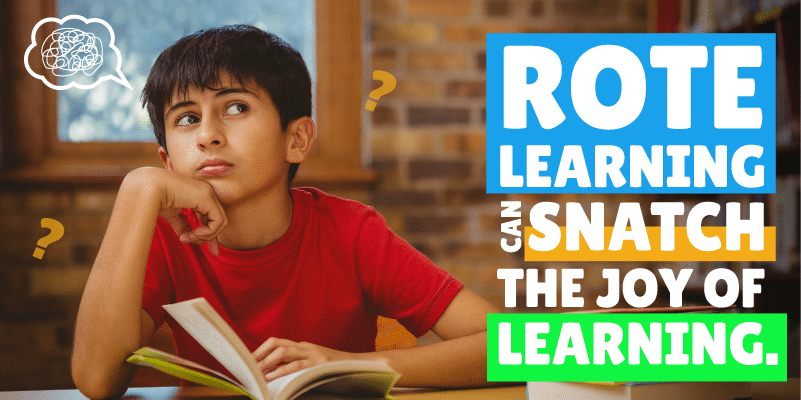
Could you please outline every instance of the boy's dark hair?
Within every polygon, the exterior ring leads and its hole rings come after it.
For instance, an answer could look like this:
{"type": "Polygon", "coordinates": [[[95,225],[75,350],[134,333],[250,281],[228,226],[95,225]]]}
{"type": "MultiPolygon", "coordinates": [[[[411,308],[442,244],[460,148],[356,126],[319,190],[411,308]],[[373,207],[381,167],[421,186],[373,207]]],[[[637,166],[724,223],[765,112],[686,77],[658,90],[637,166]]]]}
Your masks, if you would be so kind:
{"type": "MultiPolygon", "coordinates": [[[[190,88],[219,89],[220,73],[224,72],[243,85],[252,81],[267,92],[278,111],[282,130],[286,130],[291,121],[304,116],[312,116],[311,81],[307,67],[299,52],[277,36],[249,25],[231,25],[199,31],[181,39],[161,53],[153,65],[142,93],[143,106],[147,108],[158,144],[166,149],[164,109],[175,91],[184,97],[190,88]]],[[[300,164],[292,163],[289,170],[289,183],[293,179],[300,164]]]]}

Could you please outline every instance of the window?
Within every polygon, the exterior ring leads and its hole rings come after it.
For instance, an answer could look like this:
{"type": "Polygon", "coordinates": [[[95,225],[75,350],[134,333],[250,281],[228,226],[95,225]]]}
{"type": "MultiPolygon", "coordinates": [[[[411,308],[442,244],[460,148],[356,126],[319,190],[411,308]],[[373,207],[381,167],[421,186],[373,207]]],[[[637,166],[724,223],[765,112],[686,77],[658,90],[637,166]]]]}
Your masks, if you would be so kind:
{"type": "MultiPolygon", "coordinates": [[[[63,18],[70,15],[79,15],[89,18],[99,18],[109,23],[115,34],[114,43],[121,53],[122,65],[121,70],[134,90],[112,82],[105,82],[90,90],[62,90],[57,93],[58,140],[68,142],[114,141],[119,142],[154,142],[154,137],[147,113],[141,106],[140,96],[150,68],[163,50],[182,37],[202,29],[228,24],[249,24],[278,35],[299,51],[309,66],[311,77],[316,76],[314,68],[314,0],[292,1],[270,0],[226,2],[177,0],[166,3],[160,0],[127,0],[125,5],[98,0],[56,0],[57,18],[63,18]]],[[[98,24],[86,25],[77,20],[70,20],[61,27],[74,23],[84,29],[93,26],[99,28],[99,32],[89,32],[97,37],[105,50],[100,68],[88,76],[80,72],[58,80],[88,79],[87,85],[106,74],[116,75],[116,55],[106,47],[111,39],[106,29],[98,24]]]]}
{"type": "MultiPolygon", "coordinates": [[[[9,119],[2,140],[3,182],[117,182],[130,170],[143,165],[160,165],[149,127],[145,129],[146,135],[135,133],[135,129],[122,133],[123,141],[112,142],[82,141],[86,132],[77,131],[75,141],[64,140],[79,111],[59,100],[59,91],[51,89],[27,73],[22,61],[30,40],[31,29],[43,18],[56,15],[56,1],[69,13],[70,0],[12,0],[4,6],[11,12],[0,13],[0,23],[12,39],[3,50],[6,72],[3,77],[7,100],[1,113],[9,119]],[[59,108],[68,108],[66,114],[59,118],[59,108]]],[[[300,184],[316,184],[320,182],[368,182],[373,175],[361,169],[360,138],[362,104],[361,81],[361,5],[359,0],[316,0],[314,7],[314,62],[307,61],[316,73],[315,114],[319,132],[312,154],[302,165],[296,179],[300,184]]],[[[133,24],[134,12],[129,10],[156,4],[156,0],[131,0],[134,5],[106,10],[104,5],[97,10],[89,8],[84,17],[89,18],[105,13],[109,15],[107,22],[117,29],[133,24]]],[[[259,21],[249,7],[237,8],[231,2],[215,1],[214,7],[231,4],[233,16],[210,25],[249,22],[270,24],[270,20],[259,21]],[[254,15],[253,20],[239,20],[243,12],[254,15]]],[[[127,111],[107,112],[112,121],[107,123],[140,129],[145,124],[138,115],[127,111]]],[[[163,20],[181,19],[173,4],[186,4],[190,11],[197,12],[212,1],[183,1],[182,3],[166,2],[161,7],[171,6],[169,10],[156,10],[145,14],[160,15],[169,11],[173,13],[163,20]]],[[[128,90],[115,83],[103,82],[109,91],[120,89],[121,97],[107,91],[106,100],[133,103],[133,99],[121,99],[128,90]]],[[[170,26],[177,38],[201,28],[188,25],[184,27],[170,26]]],[[[140,65],[139,70],[148,72],[153,59],[131,59],[122,61],[140,65]]],[[[72,88],[67,96],[88,96],[94,89],[88,91],[72,88]]],[[[305,28],[292,27],[285,36],[288,42],[296,31],[305,28]]],[[[125,46],[141,48],[139,43],[131,42],[125,46]]],[[[174,41],[171,37],[168,43],[159,45],[161,50],[174,41]]],[[[42,73],[43,66],[33,66],[34,70],[42,73]]],[[[134,86],[135,76],[128,76],[129,82],[134,86]]],[[[135,89],[135,100],[139,99],[140,91],[135,89]]],[[[41,43],[46,37],[37,37],[37,43],[41,43]]],[[[252,1],[255,7],[264,1],[252,1]]],[[[166,28],[154,25],[153,30],[166,28]]],[[[95,125],[99,119],[90,117],[95,125]]]]}

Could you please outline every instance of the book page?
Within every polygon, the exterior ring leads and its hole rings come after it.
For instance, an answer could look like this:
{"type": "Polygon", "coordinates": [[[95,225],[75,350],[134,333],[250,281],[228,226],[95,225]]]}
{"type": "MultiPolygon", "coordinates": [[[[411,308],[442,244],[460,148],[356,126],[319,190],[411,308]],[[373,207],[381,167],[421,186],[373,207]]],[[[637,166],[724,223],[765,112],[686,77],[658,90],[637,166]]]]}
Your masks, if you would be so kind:
{"type": "Polygon", "coordinates": [[[265,395],[268,395],[266,383],[256,364],[255,359],[241,340],[208,303],[203,297],[191,300],[163,306],[177,322],[235,377],[251,394],[259,400],[265,400],[265,395]]]}
{"type": "Polygon", "coordinates": [[[204,372],[236,385],[241,386],[238,382],[232,380],[228,377],[216,371],[176,355],[171,354],[149,347],[144,347],[133,353],[135,354],[168,362],[204,372]]]}
{"type": "Polygon", "coordinates": [[[320,384],[335,380],[325,378],[344,377],[352,374],[365,373],[377,373],[369,378],[388,382],[390,389],[401,375],[385,364],[374,361],[366,361],[350,360],[348,361],[336,361],[318,365],[278,378],[267,384],[270,396],[277,400],[288,400],[303,392],[316,386],[313,382],[321,380],[320,384]]]}
{"type": "Polygon", "coordinates": [[[365,372],[361,373],[353,373],[322,380],[316,381],[311,385],[307,386],[303,391],[314,389],[329,394],[350,395],[357,394],[361,397],[365,396],[381,398],[385,397],[393,387],[399,376],[385,372],[365,372]]]}
{"type": "Polygon", "coordinates": [[[214,388],[225,390],[244,395],[255,400],[241,385],[232,381],[228,378],[223,378],[181,364],[177,364],[163,359],[159,357],[153,357],[139,352],[146,349],[141,349],[127,359],[126,361],[133,364],[150,367],[173,376],[189,381],[214,388]]]}

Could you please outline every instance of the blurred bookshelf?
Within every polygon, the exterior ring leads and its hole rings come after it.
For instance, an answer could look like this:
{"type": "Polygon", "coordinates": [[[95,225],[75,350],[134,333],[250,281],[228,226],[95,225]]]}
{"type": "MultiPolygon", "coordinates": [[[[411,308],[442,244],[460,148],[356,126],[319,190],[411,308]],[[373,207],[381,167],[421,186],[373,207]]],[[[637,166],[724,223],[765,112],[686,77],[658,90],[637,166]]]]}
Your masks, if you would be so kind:
{"type": "MultiPolygon", "coordinates": [[[[688,207],[704,201],[714,201],[721,203],[737,201],[744,205],[750,202],[761,202],[765,204],[765,226],[775,226],[777,233],[776,262],[734,263],[683,263],[682,267],[695,269],[704,275],[713,268],[726,267],[739,273],[745,268],[764,268],[766,272],[763,282],[762,301],[753,308],[744,312],[780,312],[788,314],[788,319],[799,320],[799,228],[799,107],[799,0],[692,0],[670,1],[658,0],[656,7],[661,13],[655,26],[659,32],[698,33],[774,33],[776,37],[776,146],[776,193],[745,195],[682,195],[660,196],[658,201],[684,201],[688,207]]],[[[687,302],[703,301],[703,296],[688,289],[687,302]]],[[[722,225],[726,215],[719,215],[710,225],[722,225]]]]}
{"type": "MultiPolygon", "coordinates": [[[[754,308],[743,308],[739,298],[738,312],[771,313],[787,313],[788,322],[788,377],[799,377],[799,321],[801,298],[799,294],[799,143],[799,23],[799,0],[687,0],[675,1],[657,0],[656,6],[661,13],[653,23],[654,31],[685,33],[775,33],[776,40],[776,193],[745,195],[663,196],[658,201],[684,201],[688,207],[702,201],[715,201],[721,204],[736,200],[744,205],[750,202],[761,202],[765,204],[765,225],[777,227],[776,262],[749,262],[674,263],[673,268],[693,268],[699,273],[701,286],[706,273],[713,269],[723,267],[734,270],[741,279],[743,268],[761,268],[765,270],[765,278],[758,281],[762,287],[762,293],[756,296],[754,308]]],[[[702,288],[689,282],[683,298],[687,305],[706,304],[702,288]]],[[[723,225],[726,215],[719,215],[710,225],[723,225]]],[[[668,296],[667,289],[660,288],[660,298],[668,296]]]]}

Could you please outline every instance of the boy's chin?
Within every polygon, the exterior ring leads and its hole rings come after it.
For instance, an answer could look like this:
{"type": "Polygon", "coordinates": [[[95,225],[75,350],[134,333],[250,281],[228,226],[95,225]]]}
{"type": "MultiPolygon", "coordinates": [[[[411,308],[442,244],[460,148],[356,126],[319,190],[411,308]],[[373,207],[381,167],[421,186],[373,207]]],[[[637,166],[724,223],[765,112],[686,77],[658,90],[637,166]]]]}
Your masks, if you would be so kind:
{"type": "MultiPolygon", "coordinates": [[[[218,181],[210,180],[209,183],[212,187],[216,195],[219,202],[224,206],[231,206],[248,202],[258,199],[263,199],[271,194],[280,192],[276,191],[277,185],[283,184],[280,182],[269,184],[265,184],[261,186],[241,186],[237,183],[226,180],[220,180],[218,181]]],[[[283,185],[288,186],[285,182],[283,185]]]]}
{"type": "Polygon", "coordinates": [[[238,191],[233,188],[227,187],[228,185],[223,184],[219,183],[210,182],[210,186],[211,185],[219,202],[224,206],[235,204],[242,198],[242,194],[238,191]]]}

